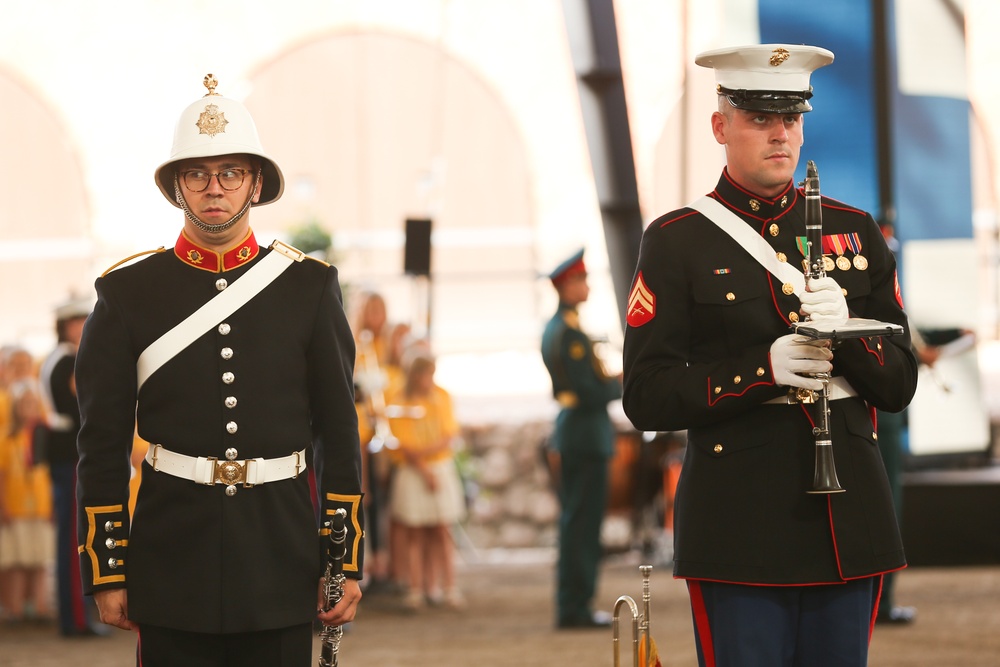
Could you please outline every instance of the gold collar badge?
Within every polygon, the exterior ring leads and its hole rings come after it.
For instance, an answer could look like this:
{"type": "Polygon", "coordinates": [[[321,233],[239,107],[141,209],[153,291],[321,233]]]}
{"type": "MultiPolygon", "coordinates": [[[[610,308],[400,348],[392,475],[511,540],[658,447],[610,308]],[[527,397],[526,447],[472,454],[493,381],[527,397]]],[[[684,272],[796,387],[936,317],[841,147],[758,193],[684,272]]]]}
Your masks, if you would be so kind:
{"type": "Polygon", "coordinates": [[[769,64],[774,67],[780,66],[783,63],[790,57],[790,52],[786,49],[780,47],[773,50],[772,54],[769,60],[769,64]]]}
{"type": "Polygon", "coordinates": [[[237,253],[237,257],[238,261],[243,262],[249,259],[251,255],[251,252],[249,246],[243,246],[237,253]]]}
{"type": "MultiPolygon", "coordinates": [[[[220,112],[218,106],[214,104],[208,104],[200,115],[196,125],[199,128],[200,134],[206,134],[213,138],[216,134],[225,133],[225,127],[228,123],[224,116],[224,112],[220,112]]],[[[218,82],[211,73],[204,78],[203,83],[208,90],[206,97],[218,95],[214,92],[218,82]]]]}
{"type": "Polygon", "coordinates": [[[192,249],[187,252],[187,259],[193,264],[200,265],[203,261],[203,256],[196,250],[192,249]]]}

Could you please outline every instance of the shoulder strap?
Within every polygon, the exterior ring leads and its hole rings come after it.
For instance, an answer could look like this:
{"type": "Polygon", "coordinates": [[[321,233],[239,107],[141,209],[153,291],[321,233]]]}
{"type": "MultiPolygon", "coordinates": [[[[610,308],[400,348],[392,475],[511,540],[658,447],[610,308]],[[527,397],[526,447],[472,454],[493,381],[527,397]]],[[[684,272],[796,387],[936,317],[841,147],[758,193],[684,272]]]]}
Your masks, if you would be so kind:
{"type": "Polygon", "coordinates": [[[688,206],[703,214],[738,243],[757,261],[783,283],[791,284],[797,297],[805,291],[805,279],[802,273],[788,263],[778,261],[774,249],[743,220],[716,200],[707,196],[703,196],[688,206]]]}
{"type": "Polygon", "coordinates": [[[237,280],[147,347],[140,355],[137,364],[137,393],[147,379],[164,364],[187,347],[195,340],[252,299],[271,283],[294,262],[303,260],[303,253],[276,240],[271,246],[272,251],[237,280]]]}

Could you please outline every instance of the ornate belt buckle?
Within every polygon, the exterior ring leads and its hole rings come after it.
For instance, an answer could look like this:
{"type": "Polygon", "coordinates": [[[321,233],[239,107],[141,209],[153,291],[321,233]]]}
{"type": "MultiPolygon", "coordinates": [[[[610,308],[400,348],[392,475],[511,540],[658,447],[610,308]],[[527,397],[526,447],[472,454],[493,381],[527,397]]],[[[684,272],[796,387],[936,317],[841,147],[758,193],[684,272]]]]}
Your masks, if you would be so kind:
{"type": "Polygon", "coordinates": [[[228,460],[223,462],[216,462],[215,469],[215,483],[224,484],[228,486],[232,486],[236,484],[245,482],[246,469],[244,461],[232,461],[228,460]]]}
{"type": "Polygon", "coordinates": [[[788,399],[789,403],[808,404],[813,404],[816,400],[816,392],[806,388],[794,388],[789,390],[788,399]]]}

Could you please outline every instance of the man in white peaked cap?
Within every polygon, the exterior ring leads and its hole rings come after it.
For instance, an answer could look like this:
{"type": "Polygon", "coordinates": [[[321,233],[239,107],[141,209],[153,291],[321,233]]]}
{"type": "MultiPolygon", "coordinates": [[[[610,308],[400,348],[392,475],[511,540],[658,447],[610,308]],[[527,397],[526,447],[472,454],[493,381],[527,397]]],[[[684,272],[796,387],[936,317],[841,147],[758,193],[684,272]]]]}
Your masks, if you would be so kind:
{"type": "Polygon", "coordinates": [[[92,620],[93,602],[85,599],[80,586],[76,507],[76,472],[78,457],[76,444],[80,421],[74,374],[76,356],[84,324],[93,307],[92,299],[74,294],[55,308],[56,347],[46,356],[39,370],[39,383],[45,410],[44,450],[52,485],[53,511],[56,528],[56,594],[60,635],[67,637],[85,637],[108,633],[107,629],[92,620]]]}
{"type": "Polygon", "coordinates": [[[344,311],[337,269],[279,242],[261,248],[249,224],[252,208],[278,200],[284,187],[281,169],[262,148],[253,120],[243,104],[217,94],[215,77],[206,76],[207,94],[181,112],[170,158],[155,170],[155,181],[166,199],[184,212],[184,225],[175,245],[122,268],[111,267],[96,283],[98,301],[84,331],[76,368],[82,426],[78,440],[80,561],[85,591],[95,597],[104,623],[139,632],[138,665],[206,667],[234,664],[263,667],[312,665],[313,622],[334,626],[353,620],[361,595],[363,518],[357,417],[353,397],[354,342],[344,311]],[[325,545],[330,544],[328,521],[340,509],[347,511],[344,598],[330,610],[320,589],[325,545]],[[129,515],[129,456],[134,430],[149,444],[134,513],[129,515]]]}
{"type": "Polygon", "coordinates": [[[688,445],[675,499],[675,576],[688,581],[699,660],[702,666],[774,667],[865,666],[883,575],[906,566],[889,488],[877,445],[876,409],[898,412],[908,404],[916,387],[916,367],[908,335],[858,337],[833,344],[790,333],[792,325],[806,318],[818,324],[855,317],[906,325],[893,258],[871,214],[822,197],[822,272],[803,273],[806,201],[793,180],[803,141],[803,117],[812,107],[811,72],[834,61],[832,52],[813,46],[771,44],[722,49],[700,54],[695,63],[716,70],[718,105],[710,124],[717,142],[725,147],[726,167],[710,195],[653,221],[644,233],[629,301],[624,348],[624,409],[636,427],[645,431],[688,430],[688,445]],[[824,385],[815,375],[828,373],[829,438],[842,492],[815,485],[817,393],[824,385]]]}

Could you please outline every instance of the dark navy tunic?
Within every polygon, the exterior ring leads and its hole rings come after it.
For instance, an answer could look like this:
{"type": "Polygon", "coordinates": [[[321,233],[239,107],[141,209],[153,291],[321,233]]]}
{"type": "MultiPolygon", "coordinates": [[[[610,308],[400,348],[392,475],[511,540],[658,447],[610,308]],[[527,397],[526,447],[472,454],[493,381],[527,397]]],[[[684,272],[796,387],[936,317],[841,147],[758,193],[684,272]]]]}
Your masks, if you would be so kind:
{"type": "Polygon", "coordinates": [[[96,282],[99,302],[87,323],[77,361],[77,384],[83,422],[79,440],[79,521],[83,578],[87,592],[126,586],[130,619],[139,623],[206,633],[243,632],[311,623],[316,613],[318,583],[322,573],[316,514],[308,474],[225,493],[225,485],[208,486],[160,472],[144,462],[134,519],[128,516],[129,453],[136,425],[140,438],[186,456],[225,459],[228,447],[237,449],[237,459],[285,457],[305,448],[318,483],[322,515],[342,506],[349,512],[345,575],[362,577],[362,513],[357,419],[353,398],[354,344],[344,312],[336,268],[311,260],[295,262],[253,299],[198,338],[149,377],[137,394],[136,363],[141,351],[220,292],[220,279],[231,285],[272,250],[259,249],[252,235],[223,256],[197,247],[182,235],[177,247],[106,274],[96,282]]]}
{"type": "MultiPolygon", "coordinates": [[[[859,396],[830,402],[833,449],[839,480],[847,492],[833,495],[809,495],[814,465],[813,406],[764,404],[786,393],[787,387],[776,386],[769,359],[770,344],[789,332],[801,306],[797,297],[730,237],[699,212],[685,207],[654,220],[644,233],[631,295],[624,347],[624,408],[635,427],[645,431],[688,430],[688,445],[675,501],[676,577],[756,584],[832,583],[887,572],[906,565],[886,475],[878,452],[874,408],[897,413],[909,403],[916,386],[916,365],[907,335],[856,339],[842,342],[834,352],[834,376],[844,376],[859,396]]],[[[871,215],[826,197],[822,201],[825,242],[844,251],[840,267],[827,272],[844,289],[851,315],[906,325],[893,257],[871,215]]],[[[740,189],[724,171],[712,196],[739,216],[768,242],[778,258],[801,269],[803,257],[796,239],[804,235],[805,199],[792,185],[771,200],[740,189]]]]}

